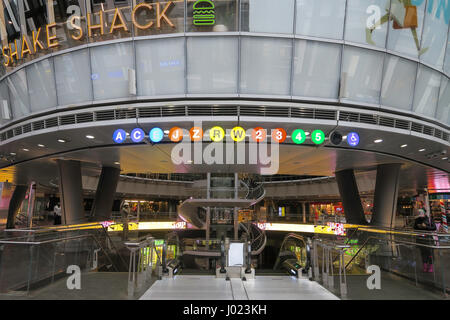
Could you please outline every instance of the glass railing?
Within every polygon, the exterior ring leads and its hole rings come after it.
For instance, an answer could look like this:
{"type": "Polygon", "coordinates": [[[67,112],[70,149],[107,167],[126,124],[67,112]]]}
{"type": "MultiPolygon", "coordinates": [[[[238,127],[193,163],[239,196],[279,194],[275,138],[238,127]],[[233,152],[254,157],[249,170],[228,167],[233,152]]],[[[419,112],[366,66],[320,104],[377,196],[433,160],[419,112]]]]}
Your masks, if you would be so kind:
{"type": "Polygon", "coordinates": [[[446,297],[450,287],[450,235],[431,232],[403,232],[378,229],[376,233],[372,230],[354,230],[348,233],[348,238],[330,241],[315,239],[313,252],[314,278],[331,291],[345,299],[441,299],[446,297]]]}
{"type": "Polygon", "coordinates": [[[101,225],[99,228],[79,229],[68,227],[62,227],[56,230],[41,229],[17,230],[5,233],[0,241],[0,294],[6,294],[12,292],[18,292],[26,294],[38,287],[51,284],[60,278],[77,271],[82,275],[94,271],[123,271],[127,270],[127,265],[116,246],[109,237],[101,225]]]}

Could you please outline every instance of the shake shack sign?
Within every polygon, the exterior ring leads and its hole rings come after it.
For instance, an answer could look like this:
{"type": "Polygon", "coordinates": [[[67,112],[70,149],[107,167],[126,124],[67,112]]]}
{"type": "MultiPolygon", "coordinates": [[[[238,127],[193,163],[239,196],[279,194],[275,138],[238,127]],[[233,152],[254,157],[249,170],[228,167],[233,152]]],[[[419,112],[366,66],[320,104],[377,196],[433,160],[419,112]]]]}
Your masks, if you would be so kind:
{"type": "MultiPolygon", "coordinates": [[[[168,29],[172,32],[184,32],[184,3],[172,1],[151,3],[143,2],[131,7],[121,7],[106,9],[102,6],[100,11],[80,15],[79,7],[64,21],[55,21],[55,12],[48,12],[50,23],[31,31],[23,31],[25,27],[21,24],[20,35],[13,40],[7,41],[7,26],[1,22],[5,21],[5,17],[1,17],[2,8],[0,0],[0,29],[2,37],[2,64],[7,67],[14,67],[26,61],[32,60],[38,53],[45,54],[47,49],[60,50],[68,47],[61,42],[70,41],[73,48],[75,42],[86,43],[86,38],[91,38],[90,43],[96,39],[100,41],[118,37],[110,36],[119,33],[131,33],[131,29],[135,29],[135,35],[139,35],[148,30],[148,35],[153,30],[163,33],[168,29]],[[176,30],[178,25],[181,30],[176,30]]],[[[215,24],[215,3],[210,0],[198,0],[192,4],[192,24],[196,26],[211,26],[215,24]]],[[[20,25],[14,21],[8,21],[10,25],[20,25]]],[[[13,16],[11,20],[16,20],[13,16]]]]}

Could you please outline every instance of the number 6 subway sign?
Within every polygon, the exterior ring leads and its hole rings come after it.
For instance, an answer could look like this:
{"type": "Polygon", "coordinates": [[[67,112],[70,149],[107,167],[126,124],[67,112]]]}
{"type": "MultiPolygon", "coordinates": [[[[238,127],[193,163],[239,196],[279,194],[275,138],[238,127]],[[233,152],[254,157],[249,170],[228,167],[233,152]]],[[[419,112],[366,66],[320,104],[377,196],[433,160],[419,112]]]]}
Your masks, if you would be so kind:
{"type": "Polygon", "coordinates": [[[144,2],[131,6],[107,8],[106,2],[96,1],[79,1],[83,8],[77,5],[65,5],[69,2],[61,0],[62,6],[55,5],[55,0],[43,0],[47,4],[41,11],[36,13],[34,17],[36,21],[44,19],[50,23],[44,24],[35,23],[33,18],[21,19],[17,17],[25,16],[19,5],[17,16],[11,13],[11,2],[0,1],[0,31],[2,42],[2,64],[7,67],[14,67],[26,61],[32,60],[39,55],[48,53],[49,49],[58,50],[67,48],[67,43],[74,46],[86,43],[88,37],[90,42],[131,36],[131,30],[134,30],[134,35],[171,32],[184,32],[184,1],[172,1],[148,3],[144,2]],[[18,23],[24,20],[28,21],[25,23],[18,23]],[[83,15],[81,11],[88,13],[83,15]],[[177,26],[181,26],[178,31],[177,26]]]}

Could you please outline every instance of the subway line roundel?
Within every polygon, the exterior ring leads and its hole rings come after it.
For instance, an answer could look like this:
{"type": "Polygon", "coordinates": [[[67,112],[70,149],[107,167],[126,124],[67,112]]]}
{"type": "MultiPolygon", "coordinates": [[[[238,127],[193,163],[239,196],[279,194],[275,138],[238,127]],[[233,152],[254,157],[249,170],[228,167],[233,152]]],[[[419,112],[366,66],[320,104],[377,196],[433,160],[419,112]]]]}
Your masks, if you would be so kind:
{"type": "Polygon", "coordinates": [[[230,134],[232,139],[236,142],[239,142],[245,139],[246,135],[246,134],[245,130],[241,127],[237,126],[232,129],[230,134]]]}
{"type": "Polygon", "coordinates": [[[125,141],[126,137],[126,132],[122,129],[118,129],[114,131],[113,136],[113,141],[116,143],[121,143],[125,141]]]}

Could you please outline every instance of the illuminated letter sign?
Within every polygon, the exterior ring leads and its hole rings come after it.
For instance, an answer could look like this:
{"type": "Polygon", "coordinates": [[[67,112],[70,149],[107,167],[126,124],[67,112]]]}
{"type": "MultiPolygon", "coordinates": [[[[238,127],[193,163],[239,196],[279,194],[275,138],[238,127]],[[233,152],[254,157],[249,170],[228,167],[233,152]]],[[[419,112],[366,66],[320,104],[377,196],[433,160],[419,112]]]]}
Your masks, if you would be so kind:
{"type": "Polygon", "coordinates": [[[281,128],[277,128],[272,131],[272,139],[276,142],[281,143],[285,141],[287,135],[285,130],[281,128]]]}
{"type": "Polygon", "coordinates": [[[149,137],[152,142],[156,143],[161,142],[164,136],[163,130],[157,127],[156,127],[152,129],[149,134],[149,137]]]}
{"type": "Polygon", "coordinates": [[[144,139],[144,135],[145,135],[143,130],[139,128],[135,128],[131,133],[131,138],[133,142],[138,143],[142,141],[144,139]]]}
{"type": "Polygon", "coordinates": [[[225,135],[225,134],[224,130],[220,127],[218,126],[216,126],[210,129],[210,136],[211,140],[215,142],[219,142],[222,141],[225,135]]]}
{"type": "Polygon", "coordinates": [[[306,137],[304,130],[300,129],[296,129],[292,134],[292,138],[293,142],[297,144],[301,144],[305,141],[306,137]]]}
{"type": "Polygon", "coordinates": [[[312,132],[311,139],[315,144],[319,144],[323,143],[325,139],[325,135],[323,131],[319,130],[315,130],[312,132]]]}
{"type": "Polygon", "coordinates": [[[354,147],[358,145],[360,140],[359,136],[356,132],[352,132],[347,135],[347,142],[350,146],[354,147]]]}
{"type": "Polygon", "coordinates": [[[231,137],[234,141],[239,142],[245,139],[246,133],[245,135],[245,130],[241,127],[234,127],[231,131],[231,137]]]}
{"type": "Polygon", "coordinates": [[[194,127],[190,129],[189,133],[192,141],[201,141],[203,137],[203,132],[202,128],[198,127],[194,127]]]}
{"type": "Polygon", "coordinates": [[[199,0],[194,3],[193,8],[193,24],[198,26],[207,25],[214,25],[215,23],[215,6],[213,2],[209,0],[199,0]]]}
{"type": "Polygon", "coordinates": [[[121,129],[117,129],[113,134],[113,139],[115,143],[121,143],[125,141],[126,137],[126,133],[125,131],[121,129]]]}
{"type": "Polygon", "coordinates": [[[256,142],[261,142],[265,140],[266,138],[266,130],[260,127],[257,127],[253,129],[252,134],[252,139],[256,142]]]}
{"type": "Polygon", "coordinates": [[[169,133],[169,137],[172,142],[178,142],[183,139],[183,132],[181,128],[177,127],[174,127],[170,129],[169,133]]]}

